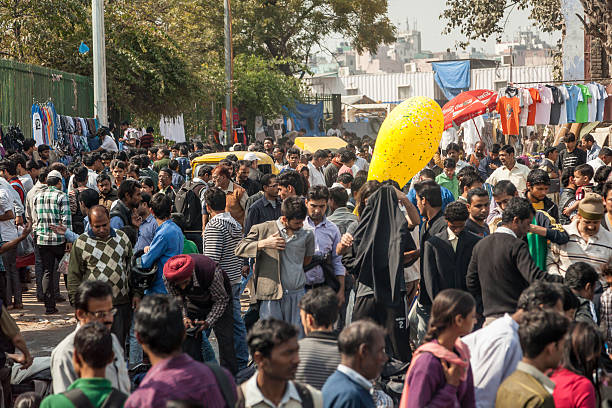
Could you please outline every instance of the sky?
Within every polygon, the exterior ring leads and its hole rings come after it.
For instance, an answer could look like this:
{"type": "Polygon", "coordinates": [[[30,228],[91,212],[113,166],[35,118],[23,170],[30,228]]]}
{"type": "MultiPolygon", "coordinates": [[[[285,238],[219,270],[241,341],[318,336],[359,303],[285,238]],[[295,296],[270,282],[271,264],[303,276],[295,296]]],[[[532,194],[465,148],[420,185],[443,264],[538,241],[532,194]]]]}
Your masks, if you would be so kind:
{"type": "MultiPolygon", "coordinates": [[[[411,30],[416,20],[416,29],[421,31],[422,49],[434,52],[443,51],[449,48],[454,49],[456,41],[463,39],[459,33],[453,33],[449,35],[442,35],[441,33],[446,21],[438,19],[445,7],[446,0],[388,0],[389,6],[388,12],[394,24],[402,31],[406,29],[406,20],[410,20],[411,30]],[[428,5],[423,7],[424,2],[428,5]]],[[[520,27],[531,27],[531,22],[528,18],[529,11],[513,10],[508,20],[502,40],[512,40],[514,33],[518,31],[520,27]]],[[[485,52],[493,52],[495,39],[491,38],[486,43],[480,42],[475,42],[470,45],[478,49],[484,48],[485,52]]],[[[541,33],[540,37],[550,45],[554,45],[559,35],[553,36],[541,33]]],[[[330,45],[336,45],[340,38],[330,38],[330,45]]],[[[532,30],[536,30],[534,26],[532,30]]]]}

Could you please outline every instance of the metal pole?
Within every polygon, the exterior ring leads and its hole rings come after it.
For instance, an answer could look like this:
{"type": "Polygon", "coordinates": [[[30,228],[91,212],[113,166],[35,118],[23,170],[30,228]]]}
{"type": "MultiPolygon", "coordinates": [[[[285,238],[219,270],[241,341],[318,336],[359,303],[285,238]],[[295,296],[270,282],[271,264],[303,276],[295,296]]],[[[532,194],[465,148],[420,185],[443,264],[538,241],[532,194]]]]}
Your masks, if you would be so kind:
{"type": "Polygon", "coordinates": [[[226,130],[228,134],[228,142],[233,140],[233,119],[232,96],[233,57],[232,46],[231,15],[230,0],[224,0],[224,12],[225,20],[224,18],[225,32],[225,66],[226,88],[225,106],[226,110],[226,130]]]}
{"type": "Polygon", "coordinates": [[[94,113],[102,125],[108,126],[107,98],[106,67],[105,50],[104,12],[104,0],[92,0],[93,54],[94,90],[94,113]]]}

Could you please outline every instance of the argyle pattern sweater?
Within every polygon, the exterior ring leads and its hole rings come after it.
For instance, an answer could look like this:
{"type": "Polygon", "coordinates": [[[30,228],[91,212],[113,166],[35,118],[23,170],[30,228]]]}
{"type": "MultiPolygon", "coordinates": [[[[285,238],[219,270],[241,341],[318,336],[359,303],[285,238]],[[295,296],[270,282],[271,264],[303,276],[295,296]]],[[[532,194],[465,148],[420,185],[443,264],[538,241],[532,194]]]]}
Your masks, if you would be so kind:
{"type": "Polygon", "coordinates": [[[132,247],[128,237],[122,230],[111,229],[110,236],[105,240],[96,237],[91,230],[79,236],[72,246],[68,270],[68,290],[70,299],[73,304],[75,294],[78,287],[84,280],[100,280],[111,284],[114,305],[130,304],[129,271],[132,254],[132,247]]]}

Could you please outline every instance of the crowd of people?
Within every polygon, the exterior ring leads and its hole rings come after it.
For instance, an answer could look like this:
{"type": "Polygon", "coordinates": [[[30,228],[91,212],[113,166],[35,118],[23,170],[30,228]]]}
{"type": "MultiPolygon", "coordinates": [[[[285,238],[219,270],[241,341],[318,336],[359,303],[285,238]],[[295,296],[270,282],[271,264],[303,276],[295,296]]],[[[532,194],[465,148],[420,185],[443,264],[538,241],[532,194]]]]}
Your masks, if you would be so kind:
{"type": "MultiPolygon", "coordinates": [[[[16,267],[19,243],[33,235],[36,262],[33,267],[36,295],[49,315],[57,314],[63,283],[79,325],[54,348],[51,358],[53,393],[40,402],[39,396],[20,395],[15,406],[70,407],[196,407],[200,406],[279,407],[596,407],[605,374],[612,366],[607,350],[612,338],[612,185],[612,150],[598,147],[589,134],[578,141],[570,132],[559,146],[547,149],[538,163],[520,162],[512,146],[478,144],[469,158],[455,142],[445,147],[404,187],[393,181],[368,180],[368,168],[375,142],[343,132],[346,148],[303,152],[286,138],[233,146],[222,161],[213,166],[193,162],[199,156],[224,150],[222,146],[200,142],[167,146],[136,140],[110,141],[69,165],[51,160],[49,147],[26,142],[22,152],[12,152],[0,162],[1,301],[0,327],[9,358],[27,368],[33,360],[7,309],[23,309],[22,294],[31,270],[16,267]],[[404,365],[402,393],[394,393],[381,375],[384,367],[404,365]],[[275,168],[262,167],[257,153],[270,155],[275,168]],[[58,267],[69,253],[63,280],[58,267]],[[144,367],[145,377],[133,374],[144,367]]],[[[3,383],[5,406],[10,400],[10,388],[3,383]]]]}

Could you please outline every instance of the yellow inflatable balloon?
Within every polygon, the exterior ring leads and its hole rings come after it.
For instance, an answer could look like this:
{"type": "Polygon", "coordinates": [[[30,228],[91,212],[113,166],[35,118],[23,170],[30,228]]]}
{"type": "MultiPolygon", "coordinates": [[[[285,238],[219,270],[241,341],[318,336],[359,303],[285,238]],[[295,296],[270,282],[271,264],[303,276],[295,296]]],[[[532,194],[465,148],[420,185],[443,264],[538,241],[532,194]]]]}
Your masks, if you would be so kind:
{"type": "Polygon", "coordinates": [[[440,142],[444,125],[444,119],[441,107],[434,100],[427,97],[417,96],[403,102],[390,112],[380,127],[371,163],[369,169],[368,180],[374,180],[383,181],[391,179],[397,181],[401,187],[410,181],[415,174],[424,168],[427,163],[431,160],[436,152],[440,142]]]}

